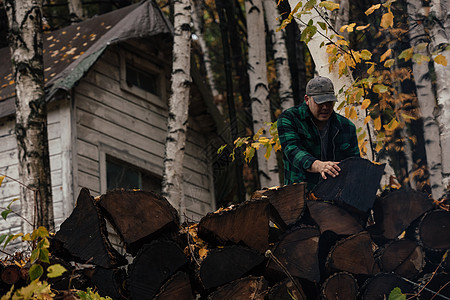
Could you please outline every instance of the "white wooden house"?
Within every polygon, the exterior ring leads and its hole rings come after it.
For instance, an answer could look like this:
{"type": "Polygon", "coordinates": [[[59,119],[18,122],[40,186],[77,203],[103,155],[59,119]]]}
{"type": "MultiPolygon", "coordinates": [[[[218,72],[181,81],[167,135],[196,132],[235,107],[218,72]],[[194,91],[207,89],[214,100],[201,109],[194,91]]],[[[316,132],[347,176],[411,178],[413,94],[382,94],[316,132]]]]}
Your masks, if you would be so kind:
{"type": "MultiPolygon", "coordinates": [[[[161,186],[168,111],[167,102],[170,90],[171,54],[172,32],[171,26],[153,2],[148,0],[80,23],[44,35],[44,61],[47,99],[48,103],[48,132],[54,213],[57,226],[70,215],[81,187],[87,187],[95,197],[115,187],[136,188],[159,191],[161,186]]],[[[184,168],[184,182],[187,216],[197,221],[203,215],[215,209],[211,154],[208,148],[221,126],[220,117],[202,80],[194,68],[189,123],[184,168]]],[[[16,141],[14,131],[15,95],[8,47],[0,50],[0,173],[19,180],[16,141]]],[[[19,184],[7,178],[0,187],[0,207],[6,207],[11,200],[19,197],[19,184]]],[[[0,219],[0,234],[21,232],[21,219],[11,213],[6,222],[0,219]]],[[[20,211],[20,200],[13,205],[14,210],[20,211]]]]}

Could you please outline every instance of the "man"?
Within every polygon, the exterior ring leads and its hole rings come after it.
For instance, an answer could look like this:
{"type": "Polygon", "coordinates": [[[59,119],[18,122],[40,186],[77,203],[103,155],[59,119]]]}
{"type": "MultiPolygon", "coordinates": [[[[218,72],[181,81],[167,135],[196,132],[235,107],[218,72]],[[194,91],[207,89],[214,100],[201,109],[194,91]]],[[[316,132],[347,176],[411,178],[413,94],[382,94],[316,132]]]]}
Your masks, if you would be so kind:
{"type": "Polygon", "coordinates": [[[348,119],[334,112],[334,105],[337,100],[334,92],[334,88],[330,79],[318,76],[309,81],[306,87],[305,101],[302,105],[290,108],[283,112],[278,119],[277,125],[279,137],[283,152],[284,171],[284,184],[290,184],[298,182],[308,182],[308,190],[315,186],[321,177],[326,180],[328,176],[335,177],[340,173],[339,162],[343,159],[354,156],[360,156],[355,125],[348,119]]]}

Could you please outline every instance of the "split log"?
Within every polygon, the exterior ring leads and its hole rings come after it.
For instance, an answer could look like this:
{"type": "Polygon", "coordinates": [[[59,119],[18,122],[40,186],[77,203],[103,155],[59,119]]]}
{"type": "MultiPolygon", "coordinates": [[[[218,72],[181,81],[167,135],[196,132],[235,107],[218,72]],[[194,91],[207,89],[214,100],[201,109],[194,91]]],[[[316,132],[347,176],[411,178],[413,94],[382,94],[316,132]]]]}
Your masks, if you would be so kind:
{"type": "Polygon", "coordinates": [[[120,299],[126,299],[126,290],[125,286],[126,278],[126,272],[122,269],[105,269],[100,267],[96,267],[94,271],[91,280],[92,284],[97,288],[99,294],[104,297],[107,296],[117,300],[120,299]]]}
{"type": "Polygon", "coordinates": [[[99,209],[95,204],[93,197],[90,194],[88,189],[84,188],[80,192],[77,200],[77,204],[70,216],[61,224],[60,229],[56,234],[55,239],[60,242],[65,249],[74,257],[84,263],[88,261],[99,266],[106,268],[112,268],[127,264],[127,260],[114,249],[107,238],[108,234],[105,221],[99,209]]]}
{"type": "Polygon", "coordinates": [[[381,269],[385,272],[393,272],[408,279],[413,279],[422,271],[425,265],[425,254],[421,247],[416,242],[405,239],[393,241],[380,251],[381,253],[379,260],[381,269]]]}
{"type": "Polygon", "coordinates": [[[208,296],[208,300],[213,300],[232,299],[241,300],[251,299],[258,300],[264,300],[267,289],[268,284],[264,277],[259,277],[249,276],[234,281],[219,288],[208,296]]]}
{"type": "Polygon", "coordinates": [[[326,279],[322,285],[321,294],[322,299],[333,300],[338,300],[342,299],[355,300],[358,294],[358,285],[354,277],[350,273],[344,272],[340,272],[332,275],[326,279]]]}
{"type": "Polygon", "coordinates": [[[372,275],[376,271],[372,247],[372,241],[368,232],[363,231],[337,242],[335,246],[331,250],[327,258],[326,266],[329,271],[337,270],[342,271],[346,271],[355,274],[372,275]]]}
{"type": "Polygon", "coordinates": [[[264,257],[260,253],[248,248],[240,246],[228,246],[223,248],[211,250],[203,260],[198,273],[199,278],[203,286],[207,290],[222,285],[237,279],[249,272],[264,261],[264,257]]]}
{"type": "Polygon", "coordinates": [[[98,203],[105,213],[105,215],[123,240],[126,246],[127,252],[135,254],[144,243],[148,242],[158,234],[163,231],[178,231],[179,223],[179,217],[177,212],[166,199],[151,192],[141,191],[134,191],[116,190],[100,196],[98,203]]]}
{"type": "Polygon", "coordinates": [[[413,291],[413,286],[409,283],[401,279],[398,275],[391,273],[380,273],[366,281],[362,288],[363,292],[362,295],[362,299],[367,300],[373,300],[388,299],[391,292],[396,287],[400,288],[402,293],[406,293],[411,294],[413,291]]]}
{"type": "Polygon", "coordinates": [[[266,251],[269,245],[269,223],[272,214],[270,205],[268,201],[264,200],[255,200],[247,201],[235,208],[222,210],[222,212],[210,213],[201,219],[198,226],[198,236],[202,239],[214,245],[242,244],[262,253],[266,251]]]}
{"type": "Polygon", "coordinates": [[[375,224],[371,230],[371,231],[375,237],[379,236],[389,240],[397,237],[416,219],[434,207],[433,203],[425,194],[412,190],[398,190],[378,199],[375,203],[373,208],[375,224]]]}
{"type": "Polygon", "coordinates": [[[301,287],[301,284],[296,280],[295,284],[288,278],[276,284],[269,290],[266,298],[269,300],[288,299],[307,300],[307,298],[301,287]]]}
{"type": "Polygon", "coordinates": [[[440,209],[431,211],[425,214],[420,221],[417,230],[417,237],[422,246],[429,250],[433,250],[437,251],[446,250],[450,248],[450,212],[440,209]]]}
{"type": "MultiPolygon", "coordinates": [[[[299,228],[295,228],[284,236],[278,244],[273,252],[274,258],[278,260],[286,269],[293,276],[306,279],[313,282],[318,282],[320,279],[320,274],[318,258],[318,248],[320,232],[317,228],[305,227],[301,227],[299,228]]],[[[271,259],[266,270],[269,274],[269,276],[279,277],[284,272],[274,259],[271,259]]]]}
{"type": "Polygon", "coordinates": [[[150,244],[144,245],[138,253],[129,267],[128,278],[128,286],[132,299],[152,299],[160,289],[162,284],[187,263],[187,260],[183,252],[178,245],[171,241],[155,241],[150,244]]]}
{"type": "Polygon", "coordinates": [[[194,300],[190,279],[188,274],[184,272],[179,271],[168,280],[163,286],[159,292],[154,298],[154,300],[170,300],[174,299],[179,300],[194,300]]]}
{"type": "Polygon", "coordinates": [[[321,201],[307,201],[307,206],[309,210],[310,214],[313,219],[318,225],[322,233],[328,230],[333,232],[339,235],[350,235],[355,234],[363,230],[362,226],[345,210],[335,205],[321,201]]]}
{"type": "Polygon", "coordinates": [[[267,197],[270,204],[272,204],[275,209],[285,224],[285,225],[289,226],[293,225],[299,221],[303,214],[305,209],[305,201],[306,183],[300,183],[279,187],[271,188],[263,190],[257,191],[252,195],[252,199],[267,197]]]}
{"type": "Polygon", "coordinates": [[[362,158],[352,157],[344,160],[339,163],[340,171],[339,176],[333,178],[330,176],[325,180],[322,179],[313,190],[312,193],[321,200],[335,202],[341,205],[350,206],[361,212],[366,212],[371,209],[375,200],[380,181],[384,171],[385,164],[376,164],[362,158]]]}
{"type": "Polygon", "coordinates": [[[7,265],[2,268],[0,276],[1,280],[8,285],[10,285],[17,284],[22,278],[21,273],[21,269],[18,265],[10,264],[12,265],[7,265]]]}

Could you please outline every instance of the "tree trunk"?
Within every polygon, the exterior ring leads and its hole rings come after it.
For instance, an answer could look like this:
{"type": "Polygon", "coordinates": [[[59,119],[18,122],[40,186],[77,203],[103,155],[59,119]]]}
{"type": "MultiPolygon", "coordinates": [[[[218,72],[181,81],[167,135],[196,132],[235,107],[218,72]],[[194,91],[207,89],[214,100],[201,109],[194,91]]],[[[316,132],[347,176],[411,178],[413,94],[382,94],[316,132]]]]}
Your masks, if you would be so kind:
{"type": "Polygon", "coordinates": [[[274,58],[279,89],[280,105],[283,111],[290,107],[294,106],[294,102],[292,90],[292,84],[288,62],[288,56],[285,37],[285,30],[278,30],[280,23],[279,19],[281,19],[277,10],[275,0],[263,0],[263,3],[266,17],[266,21],[268,25],[269,33],[273,46],[274,58]]]}
{"type": "MultiPolygon", "coordinates": [[[[264,21],[262,0],[245,0],[245,6],[247,17],[248,47],[248,56],[249,62],[248,71],[250,82],[250,95],[252,103],[253,129],[255,133],[261,128],[264,128],[266,134],[270,130],[264,122],[270,122],[271,118],[270,101],[268,97],[267,67],[266,62],[266,51],[265,42],[264,21]]],[[[267,160],[264,156],[265,152],[265,147],[261,147],[257,152],[258,170],[261,187],[270,187],[279,185],[279,177],[276,156],[272,154],[267,160]]]]}
{"type": "Polygon", "coordinates": [[[19,165],[18,165],[20,180],[27,188],[21,186],[21,198],[22,216],[30,223],[23,223],[25,232],[32,231],[30,224],[47,227],[51,231],[54,227],[53,206],[52,202],[47,127],[47,108],[44,89],[43,54],[42,29],[42,0],[15,1],[7,0],[5,4],[9,22],[11,41],[10,46],[16,92],[16,135],[18,146],[19,165]]]}
{"type": "Polygon", "coordinates": [[[174,3],[174,34],[173,57],[171,95],[169,100],[168,129],[165,151],[163,182],[163,188],[162,193],[177,210],[181,216],[186,211],[183,186],[183,168],[184,154],[188,117],[189,99],[191,80],[190,71],[191,17],[191,0],[176,0],[174,3]]]}
{"type": "Polygon", "coordinates": [[[71,23],[77,23],[84,20],[84,15],[83,11],[82,2],[81,0],[68,0],[69,15],[71,23]]]}
{"type": "MultiPolygon", "coordinates": [[[[434,115],[434,111],[438,109],[433,91],[429,66],[425,62],[419,63],[413,62],[412,66],[416,85],[418,102],[423,120],[426,155],[428,167],[430,174],[430,185],[432,189],[433,197],[437,198],[441,196],[443,192],[442,181],[442,157],[439,133],[439,126],[434,115]]],[[[416,47],[421,43],[426,42],[426,35],[423,23],[419,21],[420,12],[422,8],[422,2],[417,0],[412,0],[407,2],[408,18],[409,34],[411,46],[414,46],[414,53],[426,56],[428,55],[427,50],[422,47],[416,47]]]]}
{"type": "Polygon", "coordinates": [[[236,299],[243,299],[264,300],[268,284],[264,277],[259,277],[249,276],[234,281],[219,288],[214,292],[208,296],[208,300],[236,299]]]}

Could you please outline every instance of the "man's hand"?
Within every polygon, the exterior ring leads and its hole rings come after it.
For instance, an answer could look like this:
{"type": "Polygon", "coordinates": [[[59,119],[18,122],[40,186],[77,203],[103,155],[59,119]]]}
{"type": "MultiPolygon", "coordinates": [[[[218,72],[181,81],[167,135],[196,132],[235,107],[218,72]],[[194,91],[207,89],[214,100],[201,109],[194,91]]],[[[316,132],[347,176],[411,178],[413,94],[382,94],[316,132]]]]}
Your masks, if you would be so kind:
{"type": "Polygon", "coordinates": [[[307,171],[314,173],[320,173],[323,179],[327,179],[326,174],[331,175],[329,176],[335,177],[339,175],[339,171],[341,171],[341,170],[338,165],[339,164],[338,162],[328,161],[324,161],[316,160],[307,171]]]}

